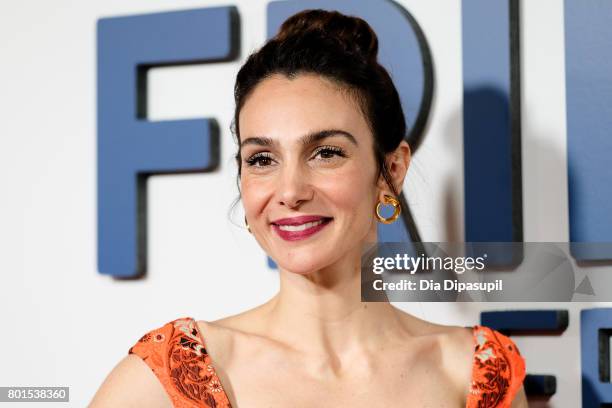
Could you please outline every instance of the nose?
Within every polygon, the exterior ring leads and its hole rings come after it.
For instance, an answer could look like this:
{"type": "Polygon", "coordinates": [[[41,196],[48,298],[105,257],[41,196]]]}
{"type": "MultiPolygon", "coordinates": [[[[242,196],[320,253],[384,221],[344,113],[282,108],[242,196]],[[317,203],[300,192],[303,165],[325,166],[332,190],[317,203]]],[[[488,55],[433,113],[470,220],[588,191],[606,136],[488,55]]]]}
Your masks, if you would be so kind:
{"type": "Polygon", "coordinates": [[[279,176],[277,192],[277,202],[282,205],[292,208],[296,208],[304,202],[311,200],[313,196],[313,191],[308,174],[299,164],[294,165],[285,165],[281,171],[279,176]]]}

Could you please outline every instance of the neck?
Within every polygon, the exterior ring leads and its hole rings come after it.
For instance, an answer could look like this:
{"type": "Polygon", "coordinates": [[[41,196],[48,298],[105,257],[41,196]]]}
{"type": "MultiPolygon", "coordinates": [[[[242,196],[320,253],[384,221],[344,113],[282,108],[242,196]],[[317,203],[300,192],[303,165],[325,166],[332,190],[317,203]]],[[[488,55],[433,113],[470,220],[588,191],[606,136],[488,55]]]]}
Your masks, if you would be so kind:
{"type": "Polygon", "coordinates": [[[337,263],[307,275],[298,274],[280,269],[280,292],[264,306],[266,325],[266,332],[272,337],[312,358],[308,361],[325,362],[323,367],[311,367],[315,370],[328,369],[337,373],[346,362],[369,355],[374,356],[379,349],[393,343],[406,333],[400,318],[400,312],[388,302],[361,302],[360,255],[345,257],[337,263]]]}

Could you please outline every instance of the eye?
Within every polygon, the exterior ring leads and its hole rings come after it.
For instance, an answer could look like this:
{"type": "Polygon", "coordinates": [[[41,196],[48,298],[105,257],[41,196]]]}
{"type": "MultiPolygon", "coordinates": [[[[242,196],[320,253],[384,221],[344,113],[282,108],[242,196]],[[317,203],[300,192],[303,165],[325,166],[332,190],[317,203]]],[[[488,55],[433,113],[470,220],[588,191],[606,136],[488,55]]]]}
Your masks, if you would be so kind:
{"type": "Polygon", "coordinates": [[[321,158],[324,160],[329,160],[336,156],[345,157],[347,157],[346,156],[345,152],[341,148],[334,146],[324,146],[315,151],[315,156],[321,154],[321,158]]]}
{"type": "Polygon", "coordinates": [[[260,167],[265,167],[269,165],[272,160],[273,162],[273,160],[269,153],[265,152],[260,152],[262,153],[257,153],[245,160],[245,161],[249,166],[260,167]]]}

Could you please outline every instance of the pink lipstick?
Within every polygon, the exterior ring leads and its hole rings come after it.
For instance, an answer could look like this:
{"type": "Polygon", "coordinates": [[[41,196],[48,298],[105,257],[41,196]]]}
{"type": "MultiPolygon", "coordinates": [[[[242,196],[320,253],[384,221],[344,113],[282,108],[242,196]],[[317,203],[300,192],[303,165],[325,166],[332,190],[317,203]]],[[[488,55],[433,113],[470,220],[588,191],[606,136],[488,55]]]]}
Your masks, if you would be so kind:
{"type": "Polygon", "coordinates": [[[305,239],[313,235],[327,226],[333,219],[329,217],[319,216],[300,216],[298,217],[278,219],[271,224],[273,228],[282,239],[289,241],[295,241],[305,239]]]}

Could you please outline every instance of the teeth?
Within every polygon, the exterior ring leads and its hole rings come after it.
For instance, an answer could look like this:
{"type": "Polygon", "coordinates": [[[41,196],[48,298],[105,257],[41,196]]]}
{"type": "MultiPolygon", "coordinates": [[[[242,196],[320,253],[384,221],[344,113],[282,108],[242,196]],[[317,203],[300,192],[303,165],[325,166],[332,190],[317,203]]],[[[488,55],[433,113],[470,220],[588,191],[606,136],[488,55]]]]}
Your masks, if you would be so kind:
{"type": "Polygon", "coordinates": [[[280,225],[278,226],[280,230],[287,231],[303,231],[309,228],[319,225],[323,223],[323,220],[317,220],[319,221],[304,223],[306,224],[296,225],[280,225]]]}

